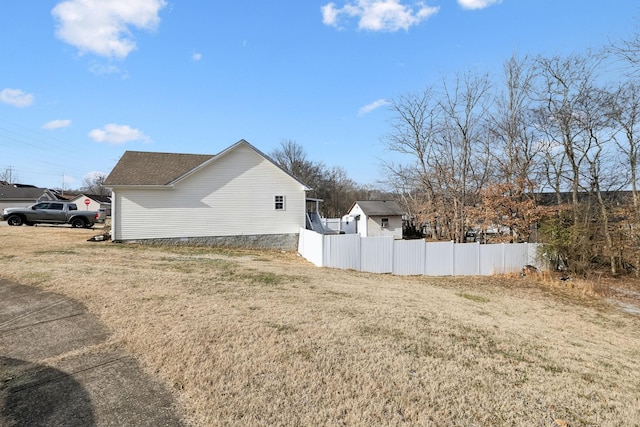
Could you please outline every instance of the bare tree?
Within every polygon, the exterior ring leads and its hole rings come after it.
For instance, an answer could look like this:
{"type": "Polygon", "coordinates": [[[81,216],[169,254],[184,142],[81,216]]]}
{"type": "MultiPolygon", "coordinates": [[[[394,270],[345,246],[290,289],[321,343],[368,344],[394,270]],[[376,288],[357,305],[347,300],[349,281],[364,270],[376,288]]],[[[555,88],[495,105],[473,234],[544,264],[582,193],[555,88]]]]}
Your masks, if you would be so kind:
{"type": "Polygon", "coordinates": [[[270,157],[281,167],[307,185],[312,189],[311,195],[324,201],[321,206],[322,214],[327,217],[340,217],[346,213],[351,205],[362,195],[363,191],[356,183],[349,178],[347,172],[341,167],[328,168],[322,163],[308,160],[303,147],[294,141],[285,140],[281,142],[280,148],[276,149],[270,153],[270,157]]]}
{"type": "Polygon", "coordinates": [[[479,191],[488,179],[490,169],[488,165],[491,158],[488,143],[488,134],[482,120],[488,108],[489,76],[467,73],[456,75],[452,82],[443,78],[439,87],[431,87],[419,93],[404,96],[393,102],[391,109],[394,114],[393,131],[383,139],[388,149],[405,155],[408,160],[405,164],[386,164],[388,181],[399,184],[406,201],[421,203],[422,206],[412,206],[413,212],[419,212],[424,219],[439,230],[438,235],[460,242],[465,241],[466,231],[472,225],[467,209],[479,199],[479,191]]]}
{"type": "Polygon", "coordinates": [[[488,93],[490,86],[488,76],[466,73],[456,75],[452,83],[443,80],[443,95],[438,105],[441,111],[442,118],[432,158],[434,169],[434,175],[438,178],[440,190],[450,205],[452,212],[452,240],[464,243],[467,229],[471,228],[466,208],[478,202],[480,190],[487,181],[489,170],[487,151],[487,131],[482,122],[488,107],[488,93]]]}
{"type": "Polygon", "coordinates": [[[415,168],[389,161],[383,163],[384,172],[385,178],[379,183],[396,195],[396,199],[406,212],[409,220],[413,225],[418,227],[425,223],[430,222],[430,218],[426,215],[425,209],[428,204],[426,197],[427,192],[421,191],[421,178],[415,168]]]}
{"type": "MultiPolygon", "coordinates": [[[[383,139],[388,149],[404,155],[403,161],[385,163],[387,183],[399,193],[404,206],[414,217],[437,226],[437,235],[462,243],[469,228],[479,224],[508,227],[511,231],[510,240],[526,239],[532,225],[541,220],[541,231],[558,253],[558,264],[569,268],[575,273],[587,273],[596,260],[606,258],[611,273],[618,274],[623,258],[623,235],[631,236],[640,223],[637,165],[640,146],[636,137],[640,115],[640,88],[628,82],[612,95],[598,76],[606,60],[603,55],[589,51],[585,54],[545,57],[540,55],[534,59],[513,57],[505,63],[502,90],[492,97],[488,76],[479,74],[458,74],[421,92],[400,97],[391,106],[394,118],[392,131],[383,139]],[[633,199],[633,223],[623,230],[621,220],[626,215],[611,200],[620,201],[616,194],[626,185],[630,185],[633,199]],[[556,193],[556,206],[548,209],[536,205],[535,193],[541,184],[556,193]]],[[[632,247],[640,254],[640,235],[632,247]]],[[[640,255],[635,262],[640,267],[640,255]]]]}
{"type": "Polygon", "coordinates": [[[640,139],[638,135],[640,131],[640,87],[635,81],[628,81],[620,85],[613,95],[609,111],[610,117],[617,126],[613,136],[623,159],[622,168],[627,171],[629,180],[633,204],[628,229],[631,239],[632,250],[635,254],[636,276],[640,278],[640,202],[638,192],[638,161],[640,154],[640,139]]]}
{"type": "Polygon", "coordinates": [[[612,140],[611,131],[611,120],[607,110],[611,103],[611,96],[607,91],[598,87],[591,86],[578,101],[576,105],[579,111],[576,115],[576,119],[584,131],[585,137],[589,141],[582,146],[586,148],[584,155],[585,161],[588,166],[588,179],[589,187],[586,192],[595,197],[598,210],[599,222],[605,242],[605,254],[609,259],[611,274],[617,274],[616,254],[614,250],[612,234],[610,229],[611,207],[603,195],[603,187],[610,186],[614,183],[605,181],[612,176],[607,176],[602,170],[613,163],[606,160],[606,152],[609,144],[612,140]]]}
{"type": "Polygon", "coordinates": [[[540,148],[542,157],[541,162],[540,174],[543,178],[545,182],[544,186],[552,189],[556,197],[556,204],[561,205],[566,202],[562,197],[563,181],[567,175],[565,171],[566,165],[565,160],[566,156],[564,151],[552,141],[540,141],[540,148]]]}
{"type": "Polygon", "coordinates": [[[573,55],[565,57],[557,56],[549,58],[540,56],[536,60],[539,79],[536,86],[537,107],[536,114],[537,125],[544,135],[547,145],[551,149],[561,149],[561,155],[553,155],[547,150],[547,159],[553,159],[552,168],[546,168],[549,172],[554,171],[557,175],[553,178],[557,183],[564,182],[571,190],[574,225],[578,225],[580,221],[579,195],[581,186],[581,175],[584,161],[592,141],[577,118],[581,113],[578,103],[588,94],[594,80],[598,62],[594,55],[573,55]],[[567,170],[563,167],[567,164],[567,170]]]}
{"type": "Polygon", "coordinates": [[[110,194],[110,190],[104,186],[104,181],[106,180],[107,174],[98,173],[84,178],[83,183],[82,191],[87,192],[85,193],[104,196],[108,196],[110,194]]]}
{"type": "Polygon", "coordinates": [[[8,184],[14,184],[17,180],[18,179],[17,175],[12,167],[8,167],[3,170],[0,171],[0,181],[5,182],[8,184]]]}
{"type": "Polygon", "coordinates": [[[313,162],[308,159],[303,147],[296,142],[291,140],[282,140],[279,148],[274,150],[270,153],[270,157],[281,167],[288,172],[313,189],[317,191],[318,184],[322,181],[325,168],[324,164],[317,162],[313,162]]]}
{"type": "MultiPolygon", "coordinates": [[[[438,211],[435,201],[436,193],[431,164],[434,144],[437,137],[439,113],[437,99],[432,88],[428,88],[423,91],[402,96],[392,102],[391,110],[395,117],[392,122],[393,131],[382,139],[389,150],[402,154],[410,160],[406,163],[383,162],[386,173],[386,184],[392,188],[395,193],[399,194],[401,205],[418,224],[428,223],[435,227],[437,223],[438,211]]],[[[439,237],[439,233],[435,233],[435,237],[439,237]]]]}
{"type": "Polygon", "coordinates": [[[585,273],[590,271],[592,260],[606,258],[612,274],[617,274],[622,257],[615,245],[612,229],[613,208],[610,199],[625,183],[616,167],[618,157],[612,135],[616,135],[614,115],[623,122],[629,121],[620,110],[615,108],[616,100],[624,99],[620,93],[614,96],[603,86],[597,75],[603,61],[602,56],[589,51],[586,55],[570,55],[566,57],[537,58],[539,73],[537,91],[537,123],[546,138],[545,164],[549,183],[558,194],[558,204],[562,203],[560,196],[561,190],[569,190],[572,220],[570,225],[561,220],[555,222],[558,227],[551,232],[565,237],[563,251],[567,266],[576,273],[585,273]]]}
{"type": "Polygon", "coordinates": [[[640,201],[638,195],[638,161],[640,153],[640,138],[638,134],[640,133],[640,86],[634,81],[622,83],[615,93],[611,103],[609,113],[612,119],[617,125],[620,131],[614,134],[614,138],[619,149],[624,156],[625,160],[624,165],[628,170],[634,208],[638,213],[640,201]]]}
{"type": "Polygon", "coordinates": [[[509,184],[524,196],[531,195],[529,190],[534,186],[534,178],[536,162],[542,148],[537,130],[531,125],[532,95],[534,76],[534,70],[529,58],[519,58],[514,55],[503,66],[504,77],[503,86],[503,91],[499,93],[495,100],[495,105],[489,120],[489,130],[492,137],[498,173],[497,179],[509,184]]]}
{"type": "Polygon", "coordinates": [[[640,22],[636,21],[635,31],[628,38],[624,38],[618,41],[610,43],[608,47],[609,52],[614,54],[619,59],[626,63],[630,76],[637,76],[640,71],[640,22]]]}

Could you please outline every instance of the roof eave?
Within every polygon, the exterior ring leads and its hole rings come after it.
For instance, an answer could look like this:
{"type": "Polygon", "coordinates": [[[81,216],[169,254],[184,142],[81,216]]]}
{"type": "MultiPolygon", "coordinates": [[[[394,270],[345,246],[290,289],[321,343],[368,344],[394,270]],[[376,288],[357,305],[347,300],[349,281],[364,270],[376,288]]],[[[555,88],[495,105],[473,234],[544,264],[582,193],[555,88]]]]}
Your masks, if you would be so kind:
{"type": "Polygon", "coordinates": [[[120,189],[128,190],[126,189],[134,189],[138,190],[142,189],[157,190],[170,190],[174,188],[174,184],[162,185],[157,184],[153,185],[145,185],[125,184],[121,185],[115,184],[107,185],[104,186],[113,190],[120,189]]]}
{"type": "Polygon", "coordinates": [[[223,158],[230,152],[234,150],[241,145],[245,145],[278,168],[297,182],[302,186],[304,191],[312,191],[311,188],[290,173],[284,169],[263,152],[262,152],[250,143],[243,139],[230,146],[181,176],[177,178],[170,183],[172,186],[186,178],[201,169],[223,158]]]}

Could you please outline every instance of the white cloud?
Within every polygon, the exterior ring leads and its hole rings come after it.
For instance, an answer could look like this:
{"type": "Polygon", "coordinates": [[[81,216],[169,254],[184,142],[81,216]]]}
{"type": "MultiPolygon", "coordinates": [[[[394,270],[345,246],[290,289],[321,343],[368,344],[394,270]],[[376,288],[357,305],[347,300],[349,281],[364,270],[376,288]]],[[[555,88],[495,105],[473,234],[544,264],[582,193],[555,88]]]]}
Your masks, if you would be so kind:
{"type": "Polygon", "coordinates": [[[458,0],[458,3],[463,9],[472,10],[482,9],[491,6],[491,5],[501,3],[502,0],[458,0]]]}
{"type": "Polygon", "coordinates": [[[383,99],[379,99],[361,108],[358,113],[358,117],[369,113],[381,107],[383,107],[390,104],[390,101],[383,99]]]}
{"type": "Polygon", "coordinates": [[[192,60],[195,62],[199,62],[202,58],[202,54],[197,52],[192,54],[192,60]]]}
{"type": "Polygon", "coordinates": [[[14,89],[4,88],[0,93],[0,102],[17,107],[21,108],[30,106],[34,102],[34,97],[32,94],[28,94],[19,89],[14,89]]]}
{"type": "Polygon", "coordinates": [[[151,139],[138,129],[133,129],[127,125],[107,124],[101,129],[95,129],[89,132],[88,136],[97,142],[104,142],[113,145],[123,144],[128,142],[137,141],[145,142],[146,143],[151,142],[151,139]]]}
{"type": "Polygon", "coordinates": [[[431,7],[426,5],[422,2],[416,2],[413,7],[402,4],[401,0],[355,0],[346,4],[341,8],[337,8],[335,3],[329,3],[321,8],[324,24],[330,26],[339,27],[339,21],[341,16],[358,19],[358,28],[362,30],[395,32],[402,29],[407,30],[411,27],[420,23],[439,11],[439,7],[431,7]]]}
{"type": "Polygon", "coordinates": [[[321,7],[322,14],[323,18],[323,24],[330,26],[337,26],[337,22],[338,14],[341,12],[335,8],[335,3],[329,3],[321,7]]]}
{"type": "Polygon", "coordinates": [[[165,0],[67,0],[57,4],[52,10],[52,14],[57,21],[56,26],[56,36],[62,40],[78,48],[81,54],[88,52],[104,57],[121,59],[126,57],[130,52],[136,48],[136,44],[131,34],[131,29],[136,28],[149,31],[155,30],[160,22],[158,12],[168,4],[165,0]]]}
{"type": "Polygon", "coordinates": [[[42,126],[43,129],[52,130],[63,128],[70,126],[71,122],[71,120],[53,120],[46,123],[42,126]]]}

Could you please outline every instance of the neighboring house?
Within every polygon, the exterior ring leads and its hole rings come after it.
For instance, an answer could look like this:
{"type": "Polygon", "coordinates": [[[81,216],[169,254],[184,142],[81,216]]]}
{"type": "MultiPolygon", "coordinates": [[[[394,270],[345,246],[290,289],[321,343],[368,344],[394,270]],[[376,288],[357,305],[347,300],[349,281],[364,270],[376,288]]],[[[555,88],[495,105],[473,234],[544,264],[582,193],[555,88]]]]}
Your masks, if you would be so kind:
{"type": "Polygon", "coordinates": [[[32,205],[42,201],[58,200],[56,194],[52,191],[48,189],[29,186],[6,184],[8,185],[0,185],[0,209],[11,207],[24,207],[32,205]]]}
{"type": "Polygon", "coordinates": [[[348,214],[342,219],[349,222],[354,221],[356,225],[355,232],[363,237],[392,236],[397,239],[402,239],[403,223],[403,217],[405,213],[397,202],[389,200],[384,200],[380,201],[355,201],[348,214]]]}
{"type": "Polygon", "coordinates": [[[70,199],[71,203],[72,202],[77,204],[79,210],[97,211],[100,209],[104,209],[107,216],[111,216],[111,198],[107,196],[92,194],[79,194],[70,199]]]}
{"type": "Polygon", "coordinates": [[[308,187],[278,166],[264,154],[243,139],[216,155],[181,154],[126,151],[103,184],[112,189],[112,211],[111,236],[113,241],[143,241],[167,243],[182,243],[279,248],[293,250],[297,247],[299,230],[305,227],[305,198],[308,187]]]}

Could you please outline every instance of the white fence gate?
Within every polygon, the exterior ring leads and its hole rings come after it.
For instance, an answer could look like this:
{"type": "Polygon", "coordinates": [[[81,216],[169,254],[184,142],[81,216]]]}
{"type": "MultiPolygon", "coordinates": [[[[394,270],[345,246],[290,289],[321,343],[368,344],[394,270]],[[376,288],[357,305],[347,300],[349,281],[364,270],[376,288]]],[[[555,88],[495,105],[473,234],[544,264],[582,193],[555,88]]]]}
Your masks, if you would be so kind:
{"type": "Polygon", "coordinates": [[[362,237],[358,234],[324,235],[305,229],[300,230],[298,252],[306,259],[317,266],[352,270],[375,273],[389,273],[401,275],[455,276],[507,274],[520,272],[525,265],[532,265],[541,268],[538,256],[538,244],[525,243],[517,244],[483,244],[475,243],[455,244],[451,242],[426,242],[422,240],[394,240],[392,236],[378,237],[362,237]]]}

